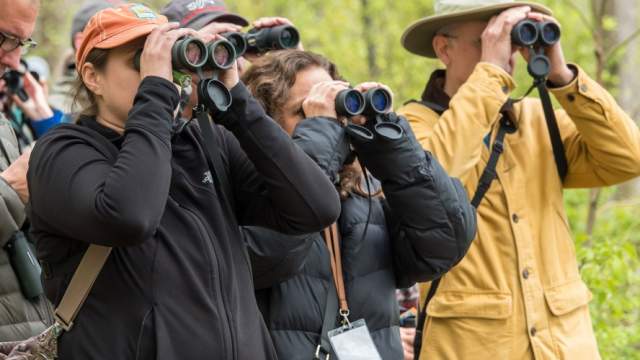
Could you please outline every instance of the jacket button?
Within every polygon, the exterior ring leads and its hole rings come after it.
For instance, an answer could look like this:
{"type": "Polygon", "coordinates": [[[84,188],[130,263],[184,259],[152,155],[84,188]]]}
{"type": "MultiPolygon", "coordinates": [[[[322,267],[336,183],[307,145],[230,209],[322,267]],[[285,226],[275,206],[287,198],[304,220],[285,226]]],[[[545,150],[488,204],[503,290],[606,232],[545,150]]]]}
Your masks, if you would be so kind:
{"type": "Polygon", "coordinates": [[[581,85],[580,86],[579,88],[581,92],[586,92],[588,89],[587,85],[583,85],[585,84],[581,85]]]}
{"type": "Polygon", "coordinates": [[[568,94],[567,97],[567,99],[571,102],[575,101],[575,96],[572,94],[568,94]]]}
{"type": "Polygon", "coordinates": [[[532,335],[533,337],[536,336],[537,330],[535,327],[532,327],[530,330],[531,337],[532,335]]]}
{"type": "Polygon", "coordinates": [[[509,94],[509,87],[505,85],[505,86],[502,87],[502,92],[505,94],[509,94]]]}
{"type": "Polygon", "coordinates": [[[512,219],[514,223],[518,223],[519,222],[519,218],[517,214],[514,213],[512,216],[512,219]]]}
{"type": "Polygon", "coordinates": [[[522,275],[524,279],[528,279],[530,274],[529,270],[525,268],[522,273],[522,275]]]}

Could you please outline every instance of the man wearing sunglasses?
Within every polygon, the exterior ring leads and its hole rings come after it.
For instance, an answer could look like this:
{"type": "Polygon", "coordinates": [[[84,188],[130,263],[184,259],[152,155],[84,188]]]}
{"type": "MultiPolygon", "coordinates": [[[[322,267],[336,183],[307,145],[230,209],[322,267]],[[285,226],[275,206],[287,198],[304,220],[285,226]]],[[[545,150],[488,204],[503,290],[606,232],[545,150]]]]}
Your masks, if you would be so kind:
{"type": "MultiPolygon", "coordinates": [[[[12,265],[14,259],[10,257],[15,239],[14,235],[21,229],[25,220],[25,204],[28,200],[26,177],[30,152],[26,151],[21,154],[11,125],[4,114],[0,112],[0,260],[0,331],[0,341],[13,341],[22,340],[42,332],[52,321],[50,305],[42,295],[27,299],[20,288],[19,276],[12,265]]],[[[0,13],[0,75],[8,69],[18,69],[22,51],[36,44],[29,38],[34,28],[39,5],[38,0],[0,0],[0,9],[11,9],[13,11],[0,13]]],[[[0,80],[0,93],[6,91],[4,81],[0,80]]]]}

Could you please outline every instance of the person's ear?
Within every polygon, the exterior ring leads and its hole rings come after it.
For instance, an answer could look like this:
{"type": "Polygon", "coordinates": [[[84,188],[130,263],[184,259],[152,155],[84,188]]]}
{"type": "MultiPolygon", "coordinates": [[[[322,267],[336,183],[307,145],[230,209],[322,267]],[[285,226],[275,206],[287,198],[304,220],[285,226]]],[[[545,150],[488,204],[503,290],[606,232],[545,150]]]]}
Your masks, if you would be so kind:
{"type": "Polygon", "coordinates": [[[102,77],[96,70],[92,63],[84,63],[81,69],[81,74],[82,80],[85,85],[89,91],[96,95],[102,95],[103,89],[102,77]]]}
{"type": "Polygon", "coordinates": [[[436,55],[441,62],[446,66],[450,65],[451,59],[449,52],[450,48],[450,43],[446,36],[442,35],[436,35],[432,40],[432,45],[436,55]]]}

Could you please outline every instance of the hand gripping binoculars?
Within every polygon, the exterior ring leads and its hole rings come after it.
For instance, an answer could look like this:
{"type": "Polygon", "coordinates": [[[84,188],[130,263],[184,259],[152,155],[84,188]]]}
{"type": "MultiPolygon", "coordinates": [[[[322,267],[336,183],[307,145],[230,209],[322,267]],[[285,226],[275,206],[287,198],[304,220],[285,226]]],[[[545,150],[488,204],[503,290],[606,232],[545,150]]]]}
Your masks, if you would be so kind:
{"type": "MultiPolygon", "coordinates": [[[[221,111],[225,111],[231,105],[232,99],[229,91],[224,84],[217,79],[217,72],[231,68],[237,57],[234,45],[226,39],[222,39],[206,44],[199,39],[192,37],[184,37],[175,42],[171,51],[174,82],[183,87],[191,86],[191,73],[196,73],[200,78],[198,89],[201,101],[209,108],[221,111]],[[214,71],[214,77],[206,78],[204,71],[214,71]]],[[[134,66],[139,72],[142,49],[136,53],[134,60],[134,66]]]]}
{"type": "Polygon", "coordinates": [[[353,89],[346,89],[339,92],[336,97],[335,102],[336,112],[338,116],[351,117],[362,115],[367,119],[364,125],[360,125],[350,122],[346,125],[346,130],[349,135],[362,142],[368,142],[373,140],[377,136],[387,140],[396,140],[403,136],[404,130],[398,125],[386,120],[385,114],[391,110],[392,102],[392,96],[386,89],[380,87],[369,90],[363,93],[353,89]]]}
{"type": "Polygon", "coordinates": [[[300,41],[300,36],[298,31],[295,27],[288,25],[283,25],[270,28],[252,29],[246,33],[236,32],[229,32],[220,34],[232,43],[236,51],[238,57],[248,53],[264,53],[273,50],[278,50],[296,48],[300,41]]]}
{"type": "Polygon", "coordinates": [[[551,46],[559,41],[561,34],[560,28],[556,23],[547,21],[545,22],[537,22],[526,19],[517,23],[512,30],[511,35],[512,43],[517,46],[529,48],[530,58],[528,65],[528,71],[531,76],[535,78],[545,78],[548,74],[550,70],[550,61],[544,54],[543,49],[551,46]]]}

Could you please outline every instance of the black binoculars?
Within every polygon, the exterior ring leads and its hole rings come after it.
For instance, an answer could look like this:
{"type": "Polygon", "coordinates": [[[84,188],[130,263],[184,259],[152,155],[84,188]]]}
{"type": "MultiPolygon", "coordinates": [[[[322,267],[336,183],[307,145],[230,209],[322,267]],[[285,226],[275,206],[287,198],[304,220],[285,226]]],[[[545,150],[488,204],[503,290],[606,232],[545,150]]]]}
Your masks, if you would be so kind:
{"type": "MultiPolygon", "coordinates": [[[[205,79],[204,72],[230,69],[237,58],[234,45],[226,39],[220,39],[207,44],[199,39],[192,37],[185,37],[178,40],[172,47],[171,51],[174,82],[184,87],[191,86],[191,75],[183,72],[197,73],[201,78],[198,88],[198,93],[202,102],[209,108],[224,111],[231,105],[232,99],[230,92],[219,80],[211,78],[205,79]]],[[[134,67],[139,71],[142,48],[134,55],[134,67]]]]}
{"type": "Polygon", "coordinates": [[[335,108],[338,116],[352,117],[357,115],[374,116],[378,114],[383,114],[390,110],[392,103],[392,96],[386,89],[380,87],[369,90],[363,93],[353,89],[349,89],[341,90],[337,95],[335,101],[335,108]]]}
{"type": "Polygon", "coordinates": [[[275,26],[277,27],[259,29],[253,28],[246,33],[236,32],[229,32],[220,34],[232,43],[236,51],[238,57],[244,55],[246,52],[251,53],[264,53],[273,50],[291,49],[297,47],[300,41],[300,36],[298,31],[295,27],[288,25],[275,26]]]}
{"type": "Polygon", "coordinates": [[[29,100],[29,96],[24,88],[24,81],[23,79],[24,73],[16,70],[8,70],[2,75],[1,79],[5,81],[6,92],[11,95],[17,95],[22,102],[29,100]]]}
{"type": "Polygon", "coordinates": [[[530,20],[522,20],[515,25],[511,33],[512,42],[516,45],[525,47],[536,46],[547,47],[551,46],[559,41],[561,33],[560,28],[556,23],[550,22],[537,22],[530,20]]]}
{"type": "Polygon", "coordinates": [[[397,124],[387,120],[387,113],[391,110],[392,104],[392,96],[390,92],[384,88],[378,87],[369,90],[363,93],[353,89],[346,89],[339,92],[336,97],[335,102],[336,112],[338,116],[352,117],[359,115],[364,115],[366,119],[365,125],[360,125],[350,122],[346,125],[346,131],[354,140],[362,142],[368,142],[372,141],[377,137],[390,141],[396,140],[403,136],[404,130],[397,124]]]}
{"type": "MultiPolygon", "coordinates": [[[[237,58],[235,48],[232,43],[225,39],[221,39],[207,44],[197,38],[189,37],[184,37],[175,42],[171,50],[172,60],[172,66],[174,71],[187,71],[195,73],[199,70],[222,70],[230,68],[237,58]]],[[[138,71],[140,68],[140,59],[142,48],[136,54],[134,58],[134,66],[138,71]]]]}
{"type": "Polygon", "coordinates": [[[528,66],[528,71],[531,76],[537,79],[545,78],[549,74],[550,68],[550,61],[544,54],[543,48],[550,47],[559,41],[561,34],[560,28],[556,23],[550,22],[537,22],[530,20],[522,20],[516,24],[512,30],[511,34],[512,44],[528,48],[530,55],[528,66]]]}

